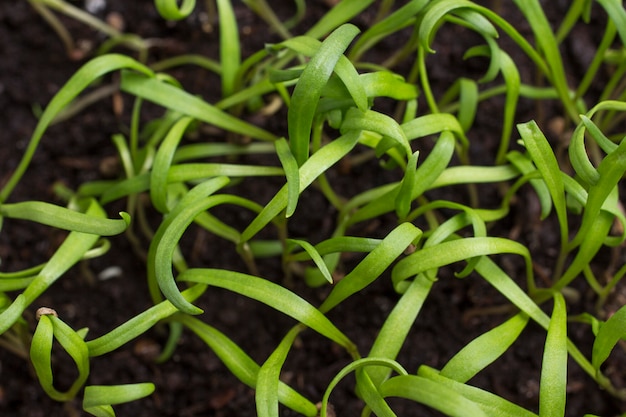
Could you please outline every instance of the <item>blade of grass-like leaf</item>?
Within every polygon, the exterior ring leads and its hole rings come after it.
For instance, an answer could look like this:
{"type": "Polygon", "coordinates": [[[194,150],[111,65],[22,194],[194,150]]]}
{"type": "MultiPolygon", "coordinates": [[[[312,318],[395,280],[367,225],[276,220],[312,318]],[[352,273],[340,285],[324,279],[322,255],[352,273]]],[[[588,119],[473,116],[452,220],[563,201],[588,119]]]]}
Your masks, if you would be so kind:
{"type": "Polygon", "coordinates": [[[380,387],[381,394],[385,397],[391,396],[409,399],[428,406],[449,416],[458,417],[488,417],[478,405],[464,397],[460,394],[443,384],[420,376],[412,375],[400,375],[392,378],[382,383],[380,387]]]}
{"type": "Polygon", "coordinates": [[[316,308],[294,293],[279,285],[259,277],[232,271],[205,268],[207,269],[189,269],[180,274],[179,280],[183,281],[208,284],[229,290],[261,302],[289,316],[342,346],[350,353],[354,353],[356,348],[349,338],[342,333],[333,323],[316,308]]]}
{"type": "Polygon", "coordinates": [[[31,343],[30,358],[40,383],[45,392],[52,398],[58,401],[70,401],[82,387],[89,375],[89,369],[88,350],[82,338],[71,328],[58,318],[52,315],[43,314],[40,318],[31,343]],[[58,391],[53,384],[53,374],[51,362],[51,356],[53,337],[58,341],[60,345],[72,359],[77,366],[78,376],[65,392],[58,391]]]}
{"type": "Polygon", "coordinates": [[[122,75],[120,88],[126,92],[155,103],[161,106],[184,114],[209,124],[240,134],[267,141],[273,141],[278,138],[269,132],[222,111],[198,97],[172,85],[160,80],[125,71],[122,75]]]}
{"type": "MultiPolygon", "coordinates": [[[[31,201],[17,203],[0,205],[0,215],[9,218],[28,220],[42,224],[65,230],[96,234],[102,236],[110,236],[122,233],[130,223],[130,216],[124,212],[119,212],[122,219],[116,220],[93,216],[70,209],[44,202],[31,201]]],[[[97,204],[93,199],[90,204],[97,204]]]]}
{"type": "Polygon", "coordinates": [[[149,396],[154,392],[155,388],[154,383],[136,383],[134,384],[124,384],[111,386],[93,385],[85,387],[83,399],[83,409],[87,412],[99,416],[100,407],[110,408],[111,405],[120,404],[137,400],[149,396]]]}
{"type": "MultiPolygon", "coordinates": [[[[255,388],[260,366],[251,358],[237,345],[223,334],[216,329],[191,316],[183,315],[179,320],[205,342],[228,368],[232,373],[236,377],[242,382],[250,387],[255,388]]],[[[288,407],[306,416],[311,417],[316,416],[318,411],[316,406],[290,387],[279,381],[278,394],[279,401],[288,407]]]]}
{"type": "Polygon", "coordinates": [[[147,76],[151,76],[153,71],[129,57],[116,54],[111,54],[95,58],[84,65],[75,73],[57,93],[50,102],[42,114],[21,160],[18,166],[5,185],[0,191],[0,204],[6,200],[25,172],[46,129],[57,115],[77,96],[93,82],[105,74],[124,68],[132,69],[143,73],[147,76]]]}
{"type": "Polygon", "coordinates": [[[255,396],[257,413],[258,417],[279,417],[279,410],[278,391],[280,372],[288,353],[296,338],[305,327],[298,325],[291,329],[271,355],[264,363],[259,370],[256,383],[257,390],[255,396]]]}
{"type": "Polygon", "coordinates": [[[507,321],[475,339],[460,350],[453,358],[449,360],[440,373],[441,376],[463,383],[467,382],[479,372],[492,363],[506,351],[518,337],[528,322],[528,316],[524,313],[519,313],[507,321]]]}
{"type": "Polygon", "coordinates": [[[601,324],[594,342],[592,352],[592,364],[595,369],[599,371],[600,368],[620,340],[626,338],[626,306],[622,306],[605,322],[601,324]]]}
{"type": "Polygon", "coordinates": [[[418,370],[418,376],[422,376],[442,384],[450,388],[476,404],[490,417],[537,417],[537,415],[492,393],[457,381],[443,376],[436,370],[422,364],[418,370]]]}
{"type": "MultiPolygon", "coordinates": [[[[426,274],[418,274],[410,284],[385,321],[378,334],[372,346],[368,355],[370,357],[378,357],[382,358],[395,359],[405,342],[406,338],[431,290],[434,280],[426,276],[426,274]]],[[[366,370],[373,384],[378,387],[389,375],[389,369],[378,367],[374,367],[366,370]]]]}
{"type": "Polygon", "coordinates": [[[563,249],[567,245],[569,233],[568,231],[567,212],[565,198],[565,191],[560,168],[550,145],[536,123],[533,121],[518,125],[518,130],[531,157],[541,174],[545,182],[550,193],[559,222],[561,238],[561,246],[563,249]]]}
{"type": "MultiPolygon", "coordinates": [[[[170,302],[165,300],[144,311],[131,319],[120,325],[108,333],[97,338],[86,342],[90,357],[94,357],[103,355],[117,349],[135,338],[143,334],[158,322],[169,317],[178,312],[178,309],[170,302]]],[[[182,292],[182,296],[191,303],[202,295],[206,290],[206,286],[202,285],[196,285],[182,292]]]]}
{"type": "Polygon", "coordinates": [[[399,219],[404,220],[410,212],[413,192],[416,186],[416,173],[419,151],[415,151],[411,156],[408,161],[404,176],[401,181],[399,190],[395,200],[396,212],[399,219]]]}
{"type": "Polygon", "coordinates": [[[237,22],[231,2],[231,0],[217,0],[220,36],[220,55],[222,90],[222,97],[230,96],[235,90],[235,84],[238,70],[239,70],[241,56],[237,22]]]}
{"type": "Polygon", "coordinates": [[[154,0],[155,7],[161,16],[162,17],[169,20],[181,20],[185,18],[190,15],[195,7],[196,0],[183,0],[179,7],[179,0],[154,0]]]}
{"type": "Polygon", "coordinates": [[[408,284],[404,280],[426,271],[456,262],[484,255],[507,253],[517,254],[523,257],[526,262],[526,275],[532,274],[532,268],[530,254],[525,246],[517,242],[507,239],[495,237],[471,237],[457,240],[448,241],[416,251],[397,263],[392,271],[392,281],[396,289],[402,291],[408,284]]]}
{"type": "Polygon", "coordinates": [[[378,246],[369,253],[356,267],[334,286],[331,292],[318,310],[326,313],[353,294],[361,290],[370,284],[406,250],[409,245],[417,240],[421,236],[422,231],[410,223],[402,223],[389,233],[378,246]]]}
{"type": "Polygon", "coordinates": [[[539,400],[539,417],[563,417],[565,413],[567,374],[567,313],[564,299],[561,293],[556,293],[554,297],[554,305],[553,312],[548,329],[546,342],[544,350],[541,374],[539,400]]]}
{"type": "Polygon", "coordinates": [[[355,36],[359,33],[359,29],[353,25],[347,24],[335,30],[322,44],[317,52],[311,59],[303,71],[292,95],[291,103],[288,112],[288,119],[289,141],[294,156],[300,167],[308,158],[311,126],[315,115],[315,109],[323,88],[331,75],[338,60],[355,36]]]}
{"type": "Polygon", "coordinates": [[[199,143],[183,145],[176,148],[172,162],[179,163],[191,160],[221,156],[248,155],[266,154],[275,153],[275,147],[274,143],[260,142],[255,142],[243,145],[231,143],[199,143]]]}
{"type": "Polygon", "coordinates": [[[274,142],[276,148],[276,152],[279,158],[285,174],[287,182],[287,196],[288,198],[286,210],[286,218],[291,217],[295,211],[297,204],[300,192],[299,188],[300,184],[298,163],[292,153],[287,142],[284,138],[282,138],[274,142]]]}
{"type": "Polygon", "coordinates": [[[455,184],[505,182],[520,176],[520,172],[511,165],[502,165],[500,166],[457,166],[446,168],[432,184],[429,189],[443,187],[455,184]]]}
{"type": "Polygon", "coordinates": [[[471,127],[474,121],[478,105],[478,87],[475,81],[465,78],[460,78],[459,83],[460,92],[459,99],[459,108],[457,117],[463,131],[467,132],[471,127]]]}
{"type": "Polygon", "coordinates": [[[307,252],[328,283],[333,284],[333,280],[332,276],[325,263],[323,259],[317,251],[315,247],[306,241],[305,240],[291,239],[287,239],[287,242],[299,245],[307,252]]]}
{"type": "Polygon", "coordinates": [[[168,173],[177,147],[185,131],[194,119],[185,116],[174,124],[167,134],[156,153],[150,173],[150,195],[152,203],[157,210],[162,213],[167,213],[169,210],[167,206],[167,185],[168,173]]]}

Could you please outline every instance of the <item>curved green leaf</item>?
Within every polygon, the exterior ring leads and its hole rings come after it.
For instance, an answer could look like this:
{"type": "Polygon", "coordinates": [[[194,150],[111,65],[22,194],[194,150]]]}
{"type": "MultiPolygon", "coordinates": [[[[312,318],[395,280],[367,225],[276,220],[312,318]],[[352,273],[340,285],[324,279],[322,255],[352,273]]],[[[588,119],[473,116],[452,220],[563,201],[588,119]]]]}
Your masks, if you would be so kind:
{"type": "Polygon", "coordinates": [[[317,52],[311,59],[303,71],[293,93],[288,113],[289,142],[294,156],[300,167],[308,159],[309,151],[310,133],[317,105],[322,89],[329,79],[338,60],[355,36],[359,33],[359,29],[354,25],[346,24],[335,30],[322,44],[317,52]]]}
{"type": "Polygon", "coordinates": [[[207,269],[189,269],[180,274],[178,280],[206,284],[226,289],[259,301],[296,320],[342,346],[349,352],[355,352],[355,345],[327,318],[317,309],[299,296],[279,285],[262,278],[242,273],[224,270],[205,268],[207,269]]]}

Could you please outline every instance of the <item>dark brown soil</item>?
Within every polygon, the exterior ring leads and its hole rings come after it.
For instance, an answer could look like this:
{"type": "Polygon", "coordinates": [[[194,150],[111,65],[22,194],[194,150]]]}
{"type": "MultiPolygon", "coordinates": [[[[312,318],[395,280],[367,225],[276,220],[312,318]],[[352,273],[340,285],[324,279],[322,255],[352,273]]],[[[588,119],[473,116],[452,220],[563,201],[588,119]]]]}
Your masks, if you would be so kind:
{"type": "MultiPolygon", "coordinates": [[[[201,341],[186,332],[173,358],[162,365],[153,362],[166,337],[166,329],[158,327],[114,353],[93,359],[89,384],[112,384],[151,381],[157,386],[155,394],[143,400],[115,407],[119,416],[254,416],[254,392],[237,381],[201,341]]],[[[36,123],[36,113],[88,57],[70,60],[57,37],[25,0],[9,0],[0,3],[0,182],[4,183],[17,164],[36,123]]],[[[112,238],[111,253],[73,268],[28,310],[29,325],[34,328],[34,310],[40,306],[52,306],[73,328],[89,327],[91,338],[104,333],[150,306],[142,260],[134,254],[124,236],[112,238]],[[124,274],[105,282],[96,278],[108,266],[119,266],[124,274]]],[[[117,153],[109,137],[129,125],[128,112],[117,117],[108,98],[48,131],[26,175],[11,197],[11,201],[38,200],[57,201],[51,186],[58,181],[75,190],[82,182],[102,177],[101,161],[117,153]]],[[[398,359],[410,372],[422,364],[439,368],[471,339],[505,320],[503,315],[468,315],[479,308],[496,306],[503,301],[496,291],[478,279],[457,280],[450,271],[443,271],[398,359]]],[[[202,318],[231,337],[259,363],[265,360],[293,323],[272,309],[214,288],[201,300],[206,312],[202,318]]],[[[124,16],[127,31],[163,41],[151,51],[151,61],[182,53],[197,52],[217,59],[217,30],[203,25],[199,12],[183,22],[168,25],[155,13],[151,1],[129,2],[110,0],[100,16],[116,11],[124,16]]],[[[531,324],[506,355],[471,382],[532,410],[537,411],[539,378],[545,331],[531,324]]],[[[84,416],[80,403],[59,404],[49,399],[41,389],[27,360],[0,348],[0,416],[84,416]]],[[[326,385],[350,359],[342,350],[312,332],[304,333],[285,366],[283,378],[310,399],[321,400],[326,385]]],[[[366,353],[398,296],[384,278],[343,304],[331,313],[331,319],[366,353]]],[[[64,234],[24,222],[5,221],[0,239],[0,257],[3,271],[18,270],[47,260],[64,234]]],[[[435,42],[438,53],[432,60],[431,74],[437,90],[444,88],[461,74],[478,77],[485,66],[462,61],[463,52],[474,39],[467,31],[444,30],[435,42]]],[[[570,367],[568,417],[588,413],[610,417],[626,412],[626,406],[600,390],[573,362],[570,367]]],[[[189,264],[246,271],[235,250],[222,250],[224,242],[206,233],[190,230],[184,241],[190,248],[189,264]]],[[[321,239],[332,234],[336,213],[315,190],[307,191],[305,197],[311,209],[293,222],[291,233],[321,239]]],[[[496,100],[482,109],[472,134],[473,159],[489,164],[497,146],[499,104],[496,100]]],[[[522,240],[544,246],[555,240],[549,229],[538,236],[532,226],[537,215],[522,200],[510,222],[498,232],[505,236],[519,226],[522,240]]],[[[237,16],[246,28],[242,40],[247,55],[263,47],[263,43],[279,40],[244,5],[237,5],[237,16]]],[[[576,36],[577,45],[565,44],[566,56],[572,56],[572,79],[580,78],[577,68],[583,67],[603,27],[596,20],[576,36]]],[[[190,90],[210,100],[218,95],[218,82],[197,69],[179,69],[173,74],[190,90]]],[[[356,416],[362,404],[346,381],[333,392],[332,401],[338,416],[356,416]]],[[[345,185],[347,195],[362,183],[362,190],[380,180],[374,170],[361,166],[347,174],[336,172],[336,183],[345,185]]],[[[537,118],[542,125],[560,113],[548,104],[540,109],[522,100],[519,121],[537,118]]],[[[70,19],[62,19],[77,40],[97,46],[104,38],[70,19]]],[[[399,416],[433,416],[438,414],[409,402],[393,401],[399,416]]],[[[589,327],[571,326],[570,335],[587,356],[592,346],[589,327]]],[[[395,225],[383,218],[380,223],[355,227],[353,234],[383,236],[395,225]]],[[[302,32],[329,8],[321,1],[311,2],[302,32]]],[[[293,290],[318,304],[327,291],[309,289],[297,281],[293,290]]],[[[61,366],[70,361],[58,353],[57,383],[62,387],[76,376],[61,366]]],[[[278,278],[283,275],[275,261],[260,264],[263,276],[278,278]]],[[[545,2],[551,18],[561,19],[563,2],[545,2]]],[[[497,195],[493,190],[484,190],[480,202],[487,207],[497,195]]],[[[237,212],[227,214],[235,224],[245,225],[250,219],[237,212]]],[[[241,193],[258,192],[258,184],[247,182],[240,186],[241,193]]],[[[522,76],[529,82],[534,76],[533,67],[521,67],[522,76]]],[[[263,121],[277,131],[284,128],[284,121],[263,121]]],[[[549,253],[536,261],[545,268],[550,266],[549,253]]],[[[365,26],[372,16],[365,14],[357,24],[365,26]]],[[[514,48],[513,57],[529,64],[514,48]]],[[[616,362],[624,364],[623,352],[618,352],[616,362]]],[[[346,269],[359,260],[346,258],[346,269]]],[[[510,6],[502,6],[504,15],[513,13],[510,6]]],[[[280,16],[289,16],[293,11],[285,7],[280,16]]],[[[285,409],[280,415],[294,415],[285,409]]]]}

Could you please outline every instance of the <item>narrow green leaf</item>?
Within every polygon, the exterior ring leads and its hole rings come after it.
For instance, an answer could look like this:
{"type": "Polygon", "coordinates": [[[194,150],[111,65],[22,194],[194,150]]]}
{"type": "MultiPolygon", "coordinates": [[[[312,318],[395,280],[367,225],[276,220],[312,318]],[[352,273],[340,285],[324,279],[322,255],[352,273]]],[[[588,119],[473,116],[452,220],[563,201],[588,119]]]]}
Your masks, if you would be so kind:
{"type": "MultiPolygon", "coordinates": [[[[122,324],[118,326],[108,333],[95,339],[86,342],[90,357],[100,356],[115,350],[137,337],[143,334],[157,323],[162,320],[169,317],[178,312],[178,309],[170,302],[166,300],[146,310],[122,324]]],[[[202,285],[196,285],[182,292],[182,296],[191,303],[205,292],[206,286],[202,285]]]]}
{"type": "Polygon", "coordinates": [[[150,195],[152,203],[157,210],[162,213],[166,213],[170,210],[167,206],[167,193],[168,173],[177,148],[182,138],[185,131],[194,120],[189,117],[184,117],[176,122],[169,131],[156,152],[150,173],[150,195]]]}
{"type": "Polygon", "coordinates": [[[415,151],[411,156],[408,161],[404,176],[401,182],[399,190],[395,200],[396,212],[399,219],[405,219],[410,211],[412,202],[412,198],[417,180],[416,175],[417,163],[419,151],[415,151]]]}
{"type": "Polygon", "coordinates": [[[279,417],[279,412],[278,389],[279,383],[280,371],[286,359],[288,353],[296,338],[303,329],[304,331],[304,326],[299,325],[291,329],[283,339],[279,345],[261,367],[258,373],[256,385],[257,388],[255,396],[257,412],[258,417],[279,417]]]}
{"type": "Polygon", "coordinates": [[[287,196],[288,198],[286,210],[286,217],[288,218],[292,216],[296,208],[300,192],[300,183],[298,163],[292,153],[287,142],[284,138],[281,138],[275,142],[276,151],[286,176],[287,184],[287,196]]]}
{"type": "Polygon", "coordinates": [[[355,348],[354,344],[325,316],[317,309],[299,296],[279,285],[262,278],[242,273],[224,270],[205,268],[207,269],[189,269],[180,274],[179,280],[183,281],[207,284],[229,290],[261,302],[289,316],[342,346],[349,352],[353,352],[355,348]]]}
{"type": "Polygon", "coordinates": [[[323,259],[317,251],[315,247],[306,241],[302,240],[294,239],[287,239],[287,242],[299,245],[307,252],[326,280],[331,284],[333,284],[333,279],[331,274],[323,259]]]}
{"type": "Polygon", "coordinates": [[[556,293],[554,297],[554,305],[553,312],[548,329],[546,342],[544,350],[541,374],[539,400],[539,417],[563,417],[565,414],[567,379],[567,312],[564,298],[561,293],[556,293]]]}
{"type": "Polygon", "coordinates": [[[267,141],[273,141],[277,139],[273,134],[222,111],[198,97],[191,94],[177,87],[156,78],[152,78],[129,72],[122,72],[120,89],[171,110],[177,111],[198,120],[233,132],[267,141]]]}
{"type": "Polygon", "coordinates": [[[441,376],[463,383],[467,382],[479,372],[495,361],[498,358],[515,342],[526,325],[528,321],[528,316],[523,313],[519,313],[507,321],[475,339],[460,350],[453,358],[449,360],[440,373],[441,376]]]}
{"type": "Polygon", "coordinates": [[[566,245],[568,240],[568,231],[567,212],[565,198],[565,191],[560,168],[551,146],[535,122],[530,122],[518,125],[518,129],[523,140],[524,144],[537,168],[540,172],[549,190],[559,222],[561,235],[561,244],[563,248],[566,245]]]}
{"type": "Polygon", "coordinates": [[[217,0],[218,15],[219,19],[220,43],[220,56],[222,87],[222,97],[230,96],[235,90],[235,84],[240,65],[241,55],[239,33],[237,25],[237,20],[230,0],[217,0]]]}
{"type": "Polygon", "coordinates": [[[87,412],[92,414],[98,417],[103,416],[116,415],[107,413],[112,412],[111,405],[120,404],[137,400],[149,396],[154,392],[155,388],[154,384],[150,383],[136,383],[134,384],[126,384],[111,386],[99,386],[93,385],[85,387],[83,402],[83,409],[87,412]]]}
{"type": "Polygon", "coordinates": [[[300,167],[308,159],[309,151],[310,133],[317,105],[322,89],[329,79],[338,60],[355,36],[359,33],[359,29],[354,25],[346,24],[335,30],[322,44],[319,50],[311,59],[303,71],[293,93],[288,113],[289,142],[294,156],[300,167]]]}
{"type": "Polygon", "coordinates": [[[601,366],[606,360],[618,342],[622,339],[626,337],[626,306],[622,306],[605,322],[601,324],[594,342],[592,352],[592,363],[594,368],[599,372],[601,366]]]}
{"type": "Polygon", "coordinates": [[[421,236],[422,231],[410,223],[402,223],[389,233],[376,248],[371,251],[357,266],[340,281],[335,286],[324,302],[320,307],[320,311],[326,313],[346,299],[369,285],[378,277],[414,242],[421,236]]]}
{"type": "MultiPolygon", "coordinates": [[[[17,203],[0,205],[0,215],[9,218],[21,219],[28,220],[61,229],[104,236],[110,236],[122,233],[130,223],[130,216],[124,212],[120,212],[121,220],[106,219],[99,216],[93,216],[70,209],[44,202],[31,201],[17,203]]],[[[88,204],[97,204],[94,199],[88,204]]]]}
{"type": "Polygon", "coordinates": [[[518,254],[524,258],[526,262],[527,275],[532,274],[532,265],[530,255],[527,248],[518,242],[498,237],[474,237],[448,241],[416,251],[397,263],[392,271],[392,280],[396,289],[402,291],[408,284],[404,280],[426,271],[456,262],[473,258],[479,256],[502,253],[518,254]]]}

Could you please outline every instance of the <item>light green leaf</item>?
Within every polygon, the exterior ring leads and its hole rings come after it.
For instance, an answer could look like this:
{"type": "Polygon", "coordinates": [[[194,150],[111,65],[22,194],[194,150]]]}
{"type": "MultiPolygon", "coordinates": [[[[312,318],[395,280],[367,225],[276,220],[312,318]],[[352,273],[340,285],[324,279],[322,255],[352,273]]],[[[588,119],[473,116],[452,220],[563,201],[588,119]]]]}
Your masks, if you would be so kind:
{"type": "Polygon", "coordinates": [[[309,153],[310,132],[315,114],[315,110],[323,88],[330,77],[338,60],[353,39],[360,30],[353,25],[347,24],[335,30],[322,44],[317,52],[311,59],[303,71],[292,95],[288,116],[289,141],[294,156],[300,167],[308,159],[309,153]]]}
{"type": "Polygon", "coordinates": [[[150,383],[137,383],[133,384],[127,384],[111,386],[98,386],[94,385],[85,387],[83,402],[83,410],[98,417],[104,417],[115,416],[111,405],[119,404],[134,401],[150,395],[154,392],[155,388],[154,384],[150,383]]]}
{"type": "Polygon", "coordinates": [[[288,334],[283,339],[279,345],[261,367],[258,373],[256,385],[257,388],[255,396],[258,417],[279,417],[279,408],[278,391],[280,372],[289,351],[295,340],[298,335],[305,327],[298,325],[290,330],[288,334]]]}
{"type": "Polygon", "coordinates": [[[286,210],[286,218],[291,217],[295,211],[300,193],[300,183],[298,163],[292,153],[287,142],[283,137],[275,142],[276,151],[286,176],[287,184],[287,190],[288,198],[286,210]]]}
{"type": "MultiPolygon", "coordinates": [[[[124,212],[119,212],[122,219],[118,220],[106,219],[99,216],[93,216],[70,209],[44,202],[34,201],[29,201],[17,203],[0,205],[0,215],[9,218],[21,219],[28,220],[61,229],[104,236],[118,235],[124,231],[130,223],[130,216],[124,212]]],[[[94,199],[88,204],[97,204],[94,199]]]]}
{"type": "Polygon", "coordinates": [[[597,335],[594,341],[592,352],[592,363],[594,368],[599,372],[600,368],[609,356],[616,345],[621,339],[626,338],[626,306],[623,306],[618,310],[605,322],[601,324],[597,335]]]}
{"type": "Polygon", "coordinates": [[[462,383],[469,381],[472,377],[492,363],[506,351],[515,342],[526,325],[528,321],[528,316],[523,313],[519,313],[507,321],[475,339],[460,350],[453,358],[449,360],[440,373],[441,377],[446,377],[462,383]]]}
{"type": "Polygon", "coordinates": [[[567,312],[564,298],[561,293],[556,293],[554,297],[554,305],[553,312],[548,329],[546,342],[544,350],[541,374],[539,400],[539,417],[563,417],[565,413],[567,378],[567,312]]]}
{"type": "Polygon", "coordinates": [[[298,295],[279,285],[262,278],[238,272],[216,269],[192,269],[187,270],[180,274],[179,280],[183,281],[199,283],[220,287],[259,301],[296,320],[342,346],[349,352],[354,352],[355,348],[354,344],[327,318],[320,311],[298,295]]]}

